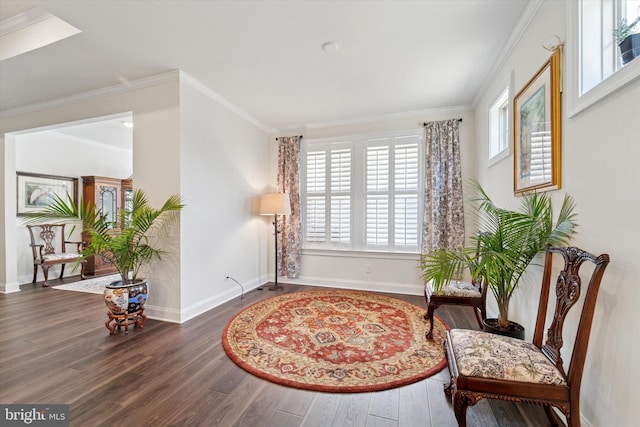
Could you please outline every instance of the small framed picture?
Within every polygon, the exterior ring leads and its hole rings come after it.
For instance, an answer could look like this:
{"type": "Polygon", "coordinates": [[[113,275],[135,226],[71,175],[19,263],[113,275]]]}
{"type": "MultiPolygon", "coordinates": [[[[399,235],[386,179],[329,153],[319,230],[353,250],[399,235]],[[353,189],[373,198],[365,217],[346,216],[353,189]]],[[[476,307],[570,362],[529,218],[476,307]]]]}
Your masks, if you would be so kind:
{"type": "Polygon", "coordinates": [[[41,209],[51,204],[56,195],[61,197],[66,200],[69,193],[73,200],[77,205],[78,179],[76,178],[37,174],[33,173],[17,172],[17,215],[22,216],[41,209]]]}
{"type": "Polygon", "coordinates": [[[560,188],[561,182],[561,157],[560,153],[561,139],[560,54],[560,50],[556,49],[551,57],[516,96],[514,102],[514,192],[517,196],[533,191],[546,191],[560,188]]]}

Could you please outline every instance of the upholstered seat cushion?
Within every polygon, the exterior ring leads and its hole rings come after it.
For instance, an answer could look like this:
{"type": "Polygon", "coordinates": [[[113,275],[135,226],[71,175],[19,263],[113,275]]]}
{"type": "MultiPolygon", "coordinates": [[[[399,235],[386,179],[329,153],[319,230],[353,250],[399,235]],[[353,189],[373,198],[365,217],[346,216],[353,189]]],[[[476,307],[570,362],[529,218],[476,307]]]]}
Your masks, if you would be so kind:
{"type": "Polygon", "coordinates": [[[51,253],[53,254],[49,254],[43,255],[43,261],[46,262],[52,262],[66,260],[74,260],[80,257],[81,256],[77,253],[51,253]]]}
{"type": "Polygon", "coordinates": [[[427,282],[426,286],[428,287],[429,293],[441,296],[469,297],[481,297],[480,291],[472,284],[467,282],[455,280],[451,280],[449,283],[442,287],[441,291],[437,293],[434,292],[433,285],[432,281],[427,282]]]}
{"type": "Polygon", "coordinates": [[[565,378],[544,354],[533,344],[517,339],[475,330],[454,329],[450,331],[451,342],[459,372],[462,376],[487,378],[540,384],[567,385],[565,378]]]}

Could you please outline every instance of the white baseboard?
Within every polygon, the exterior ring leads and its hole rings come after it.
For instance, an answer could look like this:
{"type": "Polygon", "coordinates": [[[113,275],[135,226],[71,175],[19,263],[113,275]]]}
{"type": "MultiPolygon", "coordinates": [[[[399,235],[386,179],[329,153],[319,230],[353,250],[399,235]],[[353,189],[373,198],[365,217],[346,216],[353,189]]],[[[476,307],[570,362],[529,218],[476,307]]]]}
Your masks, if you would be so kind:
{"type": "Polygon", "coordinates": [[[0,293],[5,294],[20,292],[20,283],[16,282],[12,282],[14,283],[0,283],[0,293]]]}
{"type": "Polygon", "coordinates": [[[246,293],[257,288],[266,282],[266,275],[258,278],[242,283],[242,290],[239,285],[230,287],[223,292],[212,297],[198,302],[182,310],[170,309],[162,307],[152,306],[148,304],[145,307],[148,317],[152,319],[174,323],[183,323],[220,305],[233,299],[241,296],[242,292],[246,293]]]}
{"type": "Polygon", "coordinates": [[[331,279],[303,276],[296,279],[292,279],[285,277],[279,279],[279,283],[288,284],[304,285],[326,287],[331,287],[343,289],[348,289],[369,291],[413,295],[424,295],[424,286],[418,284],[396,283],[385,283],[366,281],[335,279],[331,279]]]}

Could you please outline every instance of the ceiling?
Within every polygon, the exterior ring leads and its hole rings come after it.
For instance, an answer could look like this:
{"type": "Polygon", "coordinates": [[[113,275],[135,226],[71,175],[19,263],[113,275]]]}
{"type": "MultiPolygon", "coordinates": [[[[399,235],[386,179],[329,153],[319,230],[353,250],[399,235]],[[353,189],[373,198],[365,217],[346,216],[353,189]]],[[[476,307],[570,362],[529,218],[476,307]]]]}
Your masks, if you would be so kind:
{"type": "Polygon", "coordinates": [[[179,68],[250,116],[265,129],[282,129],[414,111],[469,105],[498,63],[529,4],[529,0],[317,1],[117,0],[1,0],[0,21],[37,5],[81,30],[80,34],[0,62],[0,112],[6,115],[17,109],[104,87],[122,84],[179,68]],[[320,48],[327,40],[337,42],[339,49],[328,54],[320,48]]]}

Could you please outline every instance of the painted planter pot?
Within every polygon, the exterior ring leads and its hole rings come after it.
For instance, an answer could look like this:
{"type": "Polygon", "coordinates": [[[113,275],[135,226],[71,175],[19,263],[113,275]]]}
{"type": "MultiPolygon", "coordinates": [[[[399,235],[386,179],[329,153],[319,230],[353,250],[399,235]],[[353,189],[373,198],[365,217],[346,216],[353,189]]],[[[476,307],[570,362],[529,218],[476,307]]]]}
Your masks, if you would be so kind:
{"type": "Polygon", "coordinates": [[[105,303],[112,314],[117,314],[132,313],[140,310],[143,308],[148,296],[148,287],[146,279],[139,279],[131,284],[125,284],[121,281],[113,282],[105,287],[104,294],[105,303]]]}

